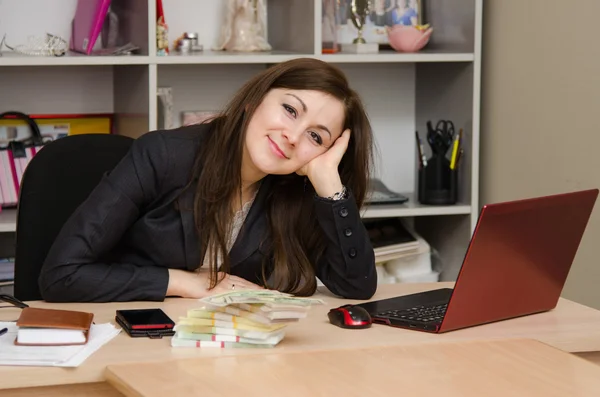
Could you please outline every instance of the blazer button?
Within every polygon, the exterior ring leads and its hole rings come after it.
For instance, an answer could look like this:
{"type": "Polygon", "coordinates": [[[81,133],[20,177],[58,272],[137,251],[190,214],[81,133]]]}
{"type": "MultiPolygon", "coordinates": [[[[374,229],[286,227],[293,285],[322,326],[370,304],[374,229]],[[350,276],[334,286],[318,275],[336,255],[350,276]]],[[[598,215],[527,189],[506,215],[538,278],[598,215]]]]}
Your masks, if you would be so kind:
{"type": "Polygon", "coordinates": [[[349,228],[347,228],[344,230],[344,234],[346,237],[350,237],[353,233],[351,229],[349,228]]]}
{"type": "Polygon", "coordinates": [[[339,215],[344,218],[347,217],[348,213],[348,212],[347,208],[343,207],[342,207],[339,212],[339,215]]]}
{"type": "Polygon", "coordinates": [[[351,248],[349,251],[349,255],[351,258],[355,258],[357,254],[357,252],[355,248],[351,248]]]}

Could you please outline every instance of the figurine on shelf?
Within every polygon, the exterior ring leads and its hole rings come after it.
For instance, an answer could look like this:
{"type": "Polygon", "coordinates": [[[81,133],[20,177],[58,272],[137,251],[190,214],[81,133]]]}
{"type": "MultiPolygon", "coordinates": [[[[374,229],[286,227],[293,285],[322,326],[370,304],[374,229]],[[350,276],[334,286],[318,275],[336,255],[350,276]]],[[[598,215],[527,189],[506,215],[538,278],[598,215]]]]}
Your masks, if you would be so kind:
{"type": "Polygon", "coordinates": [[[163,7],[162,4],[162,0],[157,0],[157,24],[156,28],[157,50],[157,55],[162,56],[169,55],[168,27],[165,20],[163,7]]]}
{"type": "Polygon", "coordinates": [[[157,36],[157,55],[161,56],[168,55],[169,53],[168,31],[168,27],[164,21],[163,17],[160,17],[157,24],[157,28],[156,32],[157,36]]]}
{"type": "Polygon", "coordinates": [[[225,21],[222,28],[221,37],[221,45],[217,48],[221,50],[251,52],[254,51],[270,51],[272,48],[267,40],[266,33],[266,7],[265,0],[228,0],[227,5],[225,21]]]}

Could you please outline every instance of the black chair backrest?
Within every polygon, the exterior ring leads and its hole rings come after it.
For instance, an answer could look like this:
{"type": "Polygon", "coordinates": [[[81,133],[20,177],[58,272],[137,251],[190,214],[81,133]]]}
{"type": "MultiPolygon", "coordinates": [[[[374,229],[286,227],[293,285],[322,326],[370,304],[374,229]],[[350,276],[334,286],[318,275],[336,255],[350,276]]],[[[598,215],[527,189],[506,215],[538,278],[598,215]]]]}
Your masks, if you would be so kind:
{"type": "Polygon", "coordinates": [[[85,200],[106,172],[114,168],[127,152],[134,140],[124,136],[108,134],[83,134],[64,137],[45,145],[30,161],[22,178],[17,213],[14,296],[22,301],[42,299],[38,285],[38,279],[42,265],[50,248],[63,225],[76,208],[85,200]]]}

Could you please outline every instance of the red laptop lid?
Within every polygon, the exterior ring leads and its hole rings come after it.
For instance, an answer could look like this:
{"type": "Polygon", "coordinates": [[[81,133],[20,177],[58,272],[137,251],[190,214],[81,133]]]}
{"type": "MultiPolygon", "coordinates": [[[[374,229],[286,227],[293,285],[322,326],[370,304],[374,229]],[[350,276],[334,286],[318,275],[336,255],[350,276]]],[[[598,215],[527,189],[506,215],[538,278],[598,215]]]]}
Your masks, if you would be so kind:
{"type": "Polygon", "coordinates": [[[447,331],[549,310],[555,307],[560,296],[598,194],[598,189],[569,193],[488,205],[482,209],[439,332],[447,331]]]}

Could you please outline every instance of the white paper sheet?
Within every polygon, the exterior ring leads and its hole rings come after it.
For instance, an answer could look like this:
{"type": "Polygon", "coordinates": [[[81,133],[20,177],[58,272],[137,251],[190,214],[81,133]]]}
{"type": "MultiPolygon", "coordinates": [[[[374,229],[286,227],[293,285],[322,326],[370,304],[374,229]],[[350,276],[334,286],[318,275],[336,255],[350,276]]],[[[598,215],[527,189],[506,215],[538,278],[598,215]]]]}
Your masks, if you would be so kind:
{"type": "Polygon", "coordinates": [[[110,323],[100,324],[92,324],[87,345],[67,346],[18,346],[13,344],[16,337],[18,328],[14,322],[0,322],[0,329],[4,328],[8,328],[8,332],[0,337],[0,365],[44,366],[77,367],[102,346],[107,343],[120,333],[121,329],[116,327],[110,323]]]}

